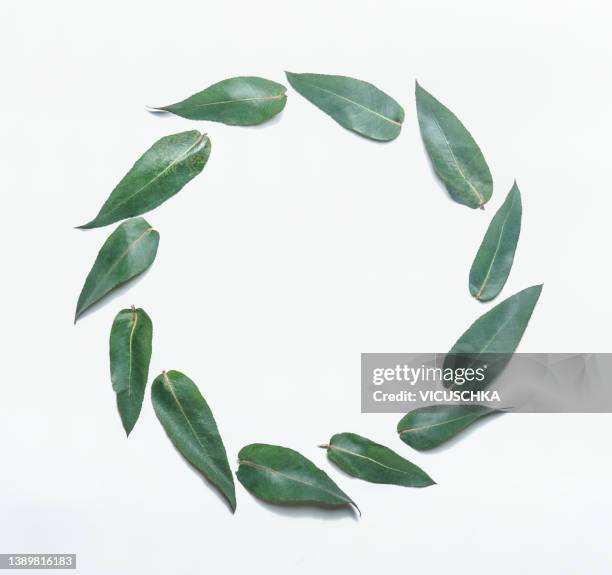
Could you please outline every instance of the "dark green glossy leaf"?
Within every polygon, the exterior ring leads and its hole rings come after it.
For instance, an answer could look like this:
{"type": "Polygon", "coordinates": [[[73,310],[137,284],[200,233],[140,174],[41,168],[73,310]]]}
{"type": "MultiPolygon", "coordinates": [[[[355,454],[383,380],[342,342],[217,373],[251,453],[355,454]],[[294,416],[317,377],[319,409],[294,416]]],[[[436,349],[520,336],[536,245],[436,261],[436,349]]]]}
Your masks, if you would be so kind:
{"type": "Polygon", "coordinates": [[[433,448],[453,437],[480,418],[496,411],[486,406],[476,405],[434,405],[413,410],[404,416],[398,424],[397,429],[400,439],[413,448],[419,450],[425,450],[433,448]]]}
{"type": "Polygon", "coordinates": [[[126,434],[129,435],[139,417],[145,392],[152,349],[152,323],[149,317],[142,308],[133,308],[121,310],[114,319],[110,336],[110,365],[112,386],[117,398],[117,405],[126,434]]]}
{"type": "Polygon", "coordinates": [[[224,494],[234,511],[236,507],[235,488],[225,449],[212,412],[193,381],[179,371],[167,371],[158,376],[152,384],[152,401],[157,416],[172,442],[182,455],[208,478],[224,494]]]}
{"type": "Polygon", "coordinates": [[[87,277],[78,300],[75,316],[75,322],[82,313],[112,290],[147,269],[153,262],[156,256],[159,240],[159,233],[150,226],[147,221],[142,218],[133,218],[123,223],[116,228],[107,239],[99,252],[92,268],[87,277]]]}
{"type": "Polygon", "coordinates": [[[263,123],[282,111],[286,103],[286,87],[278,83],[259,77],[235,77],[218,82],[180,102],[156,109],[170,112],[189,119],[214,121],[232,125],[253,125],[263,123]]]}
{"type": "Polygon", "coordinates": [[[506,281],[511,269],[520,232],[522,211],[520,190],[515,183],[503,204],[492,219],[470,270],[469,284],[470,294],[480,301],[490,301],[500,293],[506,281]]]}
{"type": "Polygon", "coordinates": [[[344,76],[326,75],[305,73],[301,74],[286,72],[289,83],[299,93],[344,127],[370,139],[382,141],[393,140],[399,135],[404,118],[404,110],[395,100],[370,83],[344,76]]]}
{"type": "Polygon", "coordinates": [[[102,227],[121,220],[148,212],[158,206],[177,193],[192,179],[202,171],[210,155],[211,145],[209,138],[197,131],[188,131],[161,138],[148,150],[144,153],[114,189],[94,220],[79,227],[83,229],[102,227]]]}
{"type": "Polygon", "coordinates": [[[416,83],[416,100],[418,117],[421,134],[434,169],[455,201],[473,208],[483,207],[492,195],[493,185],[490,171],[480,149],[469,132],[452,112],[416,83]]]}
{"type": "Polygon", "coordinates": [[[246,489],[261,499],[274,503],[288,504],[301,503],[311,503],[332,506],[353,505],[357,508],[356,504],[330,479],[328,475],[299,453],[289,448],[264,444],[252,444],[243,448],[239,453],[239,468],[237,472],[238,479],[246,489]]]}
{"type": "Polygon", "coordinates": [[[542,285],[537,285],[525,289],[503,301],[476,320],[457,341],[444,359],[443,369],[472,369],[485,368],[483,380],[460,385],[451,380],[444,384],[448,387],[461,387],[465,389],[483,389],[490,385],[509,362],[523,335],[541,293],[542,285]]]}
{"type": "Polygon", "coordinates": [[[393,484],[412,487],[423,487],[435,484],[433,480],[420,468],[388,448],[356,434],[350,433],[341,433],[333,436],[328,445],[320,446],[327,449],[328,458],[349,474],[369,482],[387,484],[393,484]]]}

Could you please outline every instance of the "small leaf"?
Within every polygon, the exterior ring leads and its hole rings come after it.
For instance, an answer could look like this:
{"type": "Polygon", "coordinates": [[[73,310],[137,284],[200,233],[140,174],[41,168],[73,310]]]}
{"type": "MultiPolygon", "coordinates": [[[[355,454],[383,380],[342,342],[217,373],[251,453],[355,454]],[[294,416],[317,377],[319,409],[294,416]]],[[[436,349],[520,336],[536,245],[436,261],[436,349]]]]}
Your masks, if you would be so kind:
{"type": "Polygon", "coordinates": [[[433,480],[420,468],[388,448],[361,436],[351,433],[341,433],[333,436],[328,445],[321,446],[327,449],[328,458],[349,474],[369,482],[387,484],[393,484],[412,487],[423,487],[435,484],[433,480]]]}
{"type": "Polygon", "coordinates": [[[422,138],[436,174],[443,182],[454,201],[472,208],[482,208],[492,195],[493,185],[491,174],[480,149],[469,132],[452,112],[421,87],[417,81],[415,90],[418,119],[422,138]]]}
{"type": "Polygon", "coordinates": [[[286,72],[289,83],[299,93],[344,127],[370,139],[382,141],[394,140],[400,133],[404,117],[404,110],[395,100],[370,83],[344,76],[286,72]]]}
{"type": "Polygon", "coordinates": [[[152,323],[149,317],[142,308],[133,308],[121,310],[114,319],[110,336],[110,364],[112,385],[116,395],[118,408],[123,425],[127,435],[131,432],[140,414],[146,386],[152,350],[152,323]]]}
{"type": "Polygon", "coordinates": [[[155,379],[152,385],[152,398],[154,409],[158,418],[172,442],[182,455],[208,478],[226,497],[234,511],[236,507],[235,491],[232,473],[228,462],[226,452],[211,410],[193,381],[178,371],[164,372],[155,379]]]}
{"type": "Polygon", "coordinates": [[[542,285],[537,285],[525,289],[503,301],[476,320],[456,342],[444,359],[443,369],[461,370],[484,368],[484,379],[470,384],[457,384],[451,380],[445,383],[446,387],[469,389],[484,389],[500,374],[510,360],[522,337],[541,293],[542,285]]]}
{"type": "Polygon", "coordinates": [[[511,269],[520,232],[522,211],[520,190],[515,183],[503,204],[492,219],[470,270],[469,287],[471,295],[480,301],[489,301],[495,298],[503,288],[511,269]]]}
{"type": "Polygon", "coordinates": [[[239,453],[239,466],[237,477],[244,487],[256,496],[269,502],[285,504],[300,503],[311,503],[331,506],[356,505],[329,477],[328,475],[299,453],[289,448],[264,444],[252,444],[243,448],[239,453]]]}
{"type": "Polygon", "coordinates": [[[397,429],[400,439],[413,448],[419,450],[425,450],[433,448],[453,437],[478,419],[496,411],[489,407],[478,405],[433,405],[413,410],[405,415],[398,424],[397,429]]]}
{"type": "Polygon", "coordinates": [[[146,270],[153,262],[156,256],[159,240],[159,233],[155,230],[142,218],[135,218],[127,221],[118,226],[107,239],[99,252],[92,268],[87,277],[78,300],[75,317],[75,322],[86,310],[116,287],[122,284],[146,270]]]}
{"type": "Polygon", "coordinates": [[[191,120],[206,120],[224,123],[230,125],[255,125],[265,122],[282,111],[286,103],[286,87],[278,83],[259,77],[235,77],[218,82],[180,102],[152,110],[163,110],[191,120]]]}
{"type": "Polygon", "coordinates": [[[202,171],[210,155],[211,145],[209,138],[197,131],[188,131],[161,138],[144,153],[114,189],[94,220],[78,228],[83,229],[102,227],[118,221],[145,213],[155,208],[177,193],[192,179],[202,171]]]}

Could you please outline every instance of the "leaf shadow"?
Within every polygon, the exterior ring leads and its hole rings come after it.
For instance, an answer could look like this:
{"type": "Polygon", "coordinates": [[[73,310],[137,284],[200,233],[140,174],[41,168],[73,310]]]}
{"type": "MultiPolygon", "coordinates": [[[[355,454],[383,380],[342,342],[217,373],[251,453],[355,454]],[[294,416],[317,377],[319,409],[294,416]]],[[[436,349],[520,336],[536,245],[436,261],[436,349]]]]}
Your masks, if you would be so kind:
{"type": "Polygon", "coordinates": [[[140,283],[149,272],[152,266],[149,266],[146,270],[115,287],[83,312],[74,322],[75,324],[80,321],[99,310],[105,307],[111,303],[122,297],[133,287],[140,283]]]}
{"type": "Polygon", "coordinates": [[[256,497],[252,497],[256,502],[267,511],[271,512],[281,517],[290,517],[309,518],[328,521],[339,520],[346,518],[351,518],[355,521],[359,521],[357,512],[353,507],[348,505],[337,507],[318,504],[296,503],[297,504],[283,503],[272,503],[256,497]]]}

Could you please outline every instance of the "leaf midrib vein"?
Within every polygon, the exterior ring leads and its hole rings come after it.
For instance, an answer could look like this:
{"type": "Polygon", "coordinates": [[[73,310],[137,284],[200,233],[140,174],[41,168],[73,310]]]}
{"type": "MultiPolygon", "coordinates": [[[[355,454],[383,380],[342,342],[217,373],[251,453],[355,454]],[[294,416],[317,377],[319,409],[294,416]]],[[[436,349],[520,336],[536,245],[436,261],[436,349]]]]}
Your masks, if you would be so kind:
{"type": "Polygon", "coordinates": [[[460,416],[456,418],[450,419],[442,422],[429,425],[425,425],[420,427],[408,428],[400,430],[399,434],[407,433],[416,431],[420,431],[424,429],[431,429],[431,428],[449,424],[460,420],[474,417],[474,414],[465,414],[467,415],[460,416]]]}
{"type": "Polygon", "coordinates": [[[362,458],[382,467],[390,470],[399,472],[405,474],[410,474],[409,472],[404,470],[388,466],[379,461],[364,455],[345,449],[332,444],[330,444],[329,448],[344,452],[357,457],[362,458]]]}
{"type": "MultiPolygon", "coordinates": [[[[281,94],[270,96],[258,97],[246,98],[230,100],[224,100],[199,104],[195,104],[190,107],[195,108],[200,108],[217,105],[236,103],[254,101],[279,100],[286,97],[286,93],[284,92],[281,94]]],[[[168,108],[172,108],[172,106],[168,106],[168,108]]]]}

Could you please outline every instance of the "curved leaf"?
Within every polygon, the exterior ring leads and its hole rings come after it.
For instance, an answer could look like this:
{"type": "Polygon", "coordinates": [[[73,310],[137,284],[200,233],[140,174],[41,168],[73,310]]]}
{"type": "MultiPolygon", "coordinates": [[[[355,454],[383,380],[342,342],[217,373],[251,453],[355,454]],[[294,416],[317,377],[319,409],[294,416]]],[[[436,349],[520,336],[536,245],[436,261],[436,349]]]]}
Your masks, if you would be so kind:
{"type": "MultiPolygon", "coordinates": [[[[444,359],[443,369],[470,369],[485,368],[485,375],[482,381],[471,384],[462,384],[462,389],[483,389],[489,386],[510,360],[522,337],[541,293],[542,285],[537,285],[525,289],[503,301],[476,320],[456,342],[444,359]]],[[[450,388],[458,386],[452,380],[444,383],[450,388]]]]}
{"type": "Polygon", "coordinates": [[[145,213],[160,205],[177,193],[192,179],[202,171],[210,155],[211,143],[206,135],[194,130],[163,137],[144,153],[114,189],[96,217],[90,222],[78,227],[84,229],[102,227],[118,221],[145,213]]]}
{"type": "Polygon", "coordinates": [[[236,508],[235,488],[225,449],[212,412],[193,381],[178,371],[164,372],[155,379],[152,385],[152,402],[158,418],[172,442],[182,455],[199,470],[220,490],[230,503],[232,510],[236,508]]]}
{"type": "Polygon", "coordinates": [[[235,77],[218,82],[180,102],[156,109],[166,111],[188,119],[213,121],[231,125],[255,125],[265,122],[282,111],[286,103],[286,87],[281,84],[259,77],[235,77]]]}
{"type": "Polygon", "coordinates": [[[496,411],[489,407],[478,405],[433,405],[413,410],[405,415],[398,424],[397,429],[400,439],[413,448],[419,450],[425,450],[433,448],[443,443],[457,434],[479,419],[496,411]]]}
{"type": "Polygon", "coordinates": [[[123,425],[127,435],[131,432],[140,414],[146,386],[152,350],[152,323],[149,317],[142,308],[122,309],[116,316],[112,325],[110,337],[110,365],[112,386],[116,394],[118,408],[123,425]]]}
{"type": "Polygon", "coordinates": [[[264,444],[252,444],[243,448],[239,453],[239,468],[237,472],[237,478],[245,488],[258,497],[269,502],[286,504],[297,503],[313,503],[331,506],[356,505],[329,477],[325,472],[299,453],[289,448],[264,444]]]}
{"type": "Polygon", "coordinates": [[[150,226],[147,221],[142,218],[134,218],[123,223],[116,228],[107,239],[100,250],[92,268],[87,277],[78,300],[75,316],[75,322],[81,314],[113,289],[146,270],[153,262],[156,256],[159,240],[159,233],[150,226]]]}
{"type": "Polygon", "coordinates": [[[393,140],[399,135],[404,118],[404,110],[395,100],[370,83],[344,76],[326,75],[305,73],[301,74],[286,72],[289,83],[299,93],[331,117],[342,126],[370,139],[382,141],[393,140]]]}
{"type": "Polygon", "coordinates": [[[493,218],[489,226],[470,270],[469,287],[471,295],[480,301],[489,301],[495,298],[503,288],[511,269],[520,232],[522,210],[520,190],[515,182],[505,201],[493,218]]]}
{"type": "Polygon", "coordinates": [[[423,487],[435,484],[433,480],[420,468],[388,448],[356,434],[350,433],[341,433],[333,436],[328,445],[320,446],[327,449],[328,458],[349,474],[369,482],[385,484],[393,484],[412,487],[423,487]]]}
{"type": "Polygon", "coordinates": [[[482,208],[491,197],[493,188],[492,176],[480,149],[469,132],[452,112],[421,87],[417,81],[415,90],[418,119],[422,138],[436,174],[443,182],[454,201],[472,208],[482,208]]]}

